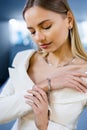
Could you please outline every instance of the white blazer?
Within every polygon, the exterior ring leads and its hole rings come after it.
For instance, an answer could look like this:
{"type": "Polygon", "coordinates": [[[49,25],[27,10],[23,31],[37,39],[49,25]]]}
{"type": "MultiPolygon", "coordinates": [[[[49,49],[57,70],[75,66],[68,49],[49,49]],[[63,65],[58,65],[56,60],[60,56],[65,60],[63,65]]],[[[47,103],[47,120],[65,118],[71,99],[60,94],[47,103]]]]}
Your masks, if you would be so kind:
{"type": "MultiPolygon", "coordinates": [[[[27,73],[27,70],[29,65],[29,61],[32,55],[34,54],[35,50],[27,50],[25,51],[19,52],[14,59],[12,66],[12,68],[9,68],[9,77],[10,77],[4,89],[0,95],[0,124],[8,122],[12,120],[17,119],[17,120],[12,129],[13,130],[37,130],[36,125],[35,127],[33,112],[31,107],[25,103],[25,100],[24,96],[27,90],[32,88],[34,84],[32,80],[30,78],[27,73]]],[[[52,129],[59,130],[75,130],[76,126],[77,120],[82,110],[85,106],[87,102],[87,94],[82,94],[76,91],[71,90],[66,88],[66,89],[51,92],[50,95],[50,105],[52,112],[50,116],[51,121],[49,121],[48,130],[54,130],[52,129]]]]}

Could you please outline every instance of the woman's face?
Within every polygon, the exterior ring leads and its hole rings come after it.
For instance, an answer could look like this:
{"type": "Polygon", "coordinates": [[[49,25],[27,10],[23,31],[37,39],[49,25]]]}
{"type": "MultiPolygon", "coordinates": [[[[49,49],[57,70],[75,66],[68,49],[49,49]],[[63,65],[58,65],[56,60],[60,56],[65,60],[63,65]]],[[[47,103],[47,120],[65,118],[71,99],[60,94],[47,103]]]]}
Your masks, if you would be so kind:
{"type": "Polygon", "coordinates": [[[61,47],[62,47],[62,45],[68,41],[69,20],[68,20],[67,16],[61,15],[52,11],[46,10],[40,7],[36,6],[32,7],[25,12],[25,22],[26,20],[27,27],[31,33],[32,38],[41,49],[47,52],[53,52],[57,50],[61,47]]]}

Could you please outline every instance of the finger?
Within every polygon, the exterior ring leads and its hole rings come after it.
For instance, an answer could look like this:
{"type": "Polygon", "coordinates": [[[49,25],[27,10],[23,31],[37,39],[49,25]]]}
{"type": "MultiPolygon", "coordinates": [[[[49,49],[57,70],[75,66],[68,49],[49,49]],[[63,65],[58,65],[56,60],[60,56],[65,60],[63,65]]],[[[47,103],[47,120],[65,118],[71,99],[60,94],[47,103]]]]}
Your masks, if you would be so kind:
{"type": "Polygon", "coordinates": [[[34,96],[27,95],[25,96],[26,100],[25,102],[31,105],[31,107],[34,103],[37,107],[39,107],[41,103],[39,99],[38,98],[34,96]]]}
{"type": "Polygon", "coordinates": [[[70,75],[69,75],[68,79],[69,77],[69,81],[71,78],[71,82],[73,79],[73,81],[76,85],[77,86],[83,91],[86,92],[87,90],[87,84],[84,82],[86,81],[84,81],[79,77],[75,76],[77,77],[70,75]]]}
{"type": "Polygon", "coordinates": [[[78,86],[82,91],[86,93],[87,92],[87,88],[86,88],[81,84],[78,85],[78,86]]]}
{"type": "Polygon", "coordinates": [[[35,90],[28,90],[28,92],[33,94],[33,96],[37,97],[42,103],[43,99],[46,103],[47,102],[47,98],[46,94],[43,90],[39,88],[35,88],[35,90]]]}
{"type": "Polygon", "coordinates": [[[27,95],[24,96],[26,100],[33,102],[33,96],[27,95]]]}
{"type": "Polygon", "coordinates": [[[87,84],[82,78],[78,78],[78,80],[87,90],[87,84]]]}
{"type": "Polygon", "coordinates": [[[38,99],[41,103],[43,100],[43,99],[41,95],[38,91],[34,90],[28,90],[29,93],[32,93],[33,96],[38,98],[38,99]]]}
{"type": "Polygon", "coordinates": [[[75,77],[77,78],[73,77],[73,79],[79,83],[79,86],[82,90],[87,91],[87,84],[85,83],[86,82],[81,79],[82,78],[75,77]]]}
{"type": "Polygon", "coordinates": [[[39,101],[37,97],[33,97],[34,104],[39,108],[41,108],[43,103],[43,100],[41,103],[40,100],[39,101]]]}
{"type": "MultiPolygon", "coordinates": [[[[79,86],[77,82],[75,81],[69,81],[71,88],[75,89],[80,92],[84,92],[79,86]]],[[[69,86],[69,88],[70,88],[70,87],[69,86]]]]}
{"type": "Polygon", "coordinates": [[[38,86],[35,86],[35,90],[40,93],[40,94],[45,102],[49,101],[48,100],[47,95],[42,89],[37,87],[38,86]]]}
{"type": "Polygon", "coordinates": [[[28,100],[24,101],[26,102],[26,104],[30,105],[32,107],[33,104],[34,103],[28,100]]]}
{"type": "Polygon", "coordinates": [[[87,73],[79,72],[75,73],[73,73],[74,76],[87,78],[87,73]]]}
{"type": "Polygon", "coordinates": [[[32,102],[31,103],[28,99],[28,101],[26,101],[26,104],[30,105],[32,108],[35,113],[38,109],[37,106],[37,105],[32,102]]]}
{"type": "Polygon", "coordinates": [[[87,90],[87,89],[78,82],[76,80],[72,80],[71,83],[75,89],[81,92],[86,92],[87,90]]]}

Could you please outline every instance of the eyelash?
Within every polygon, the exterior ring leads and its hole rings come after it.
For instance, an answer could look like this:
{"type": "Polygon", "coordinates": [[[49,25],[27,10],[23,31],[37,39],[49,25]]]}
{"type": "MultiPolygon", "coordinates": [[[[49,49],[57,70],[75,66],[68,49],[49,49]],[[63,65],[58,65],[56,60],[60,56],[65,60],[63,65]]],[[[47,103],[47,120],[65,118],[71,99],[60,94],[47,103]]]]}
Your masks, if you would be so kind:
{"type": "MultiPolygon", "coordinates": [[[[49,27],[41,27],[46,30],[51,28],[52,25],[47,26],[49,27]]],[[[35,30],[34,32],[31,32],[31,35],[34,35],[35,34],[35,30]]]]}
{"type": "Polygon", "coordinates": [[[43,27],[43,29],[50,29],[52,25],[50,25],[46,27],[43,27]]]}
{"type": "Polygon", "coordinates": [[[31,35],[34,35],[35,33],[36,32],[31,32],[31,35]]]}

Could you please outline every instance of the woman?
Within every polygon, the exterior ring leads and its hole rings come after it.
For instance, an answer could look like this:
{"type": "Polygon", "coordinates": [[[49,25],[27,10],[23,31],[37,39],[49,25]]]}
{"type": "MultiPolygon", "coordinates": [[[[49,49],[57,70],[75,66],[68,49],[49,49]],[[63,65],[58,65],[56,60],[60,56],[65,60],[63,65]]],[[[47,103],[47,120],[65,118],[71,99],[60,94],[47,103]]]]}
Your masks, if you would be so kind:
{"type": "MultiPolygon", "coordinates": [[[[43,83],[44,85],[44,80],[46,83],[46,79],[48,79],[48,84],[50,84],[52,90],[53,86],[56,89],[63,87],[62,88],[62,89],[55,91],[50,92],[50,97],[49,99],[50,103],[50,107],[52,111],[49,116],[50,120],[57,123],[63,125],[60,127],[57,126],[57,130],[60,129],[76,129],[76,123],[81,111],[84,107],[86,105],[87,99],[87,94],[79,93],[78,91],[82,91],[86,92],[85,88],[87,87],[83,82],[81,78],[82,76],[78,74],[75,74],[75,71],[79,72],[83,72],[85,73],[87,69],[87,55],[82,46],[79,36],[74,16],[66,0],[54,0],[46,1],[36,0],[32,0],[27,2],[24,9],[23,14],[27,27],[31,33],[32,38],[38,46],[40,50],[39,52],[34,53],[34,54],[31,59],[30,64],[31,65],[28,69],[28,73],[31,78],[34,82],[36,84],[37,84],[43,81],[42,85],[43,83]],[[84,84],[84,91],[82,88],[81,84],[84,84]],[[63,79],[64,72],[66,77],[64,78],[63,79]],[[76,90],[72,88],[76,88],[78,90],[76,90]],[[84,102],[83,105],[82,104],[81,106],[82,102],[84,102]],[[79,82],[78,86],[77,82],[79,82]],[[73,106],[73,110],[71,110],[72,108],[73,106]],[[66,126],[66,128],[63,127],[66,126]],[[84,67],[81,66],[83,65],[84,67]],[[69,70],[69,75],[68,73],[69,70]],[[59,74],[62,73],[61,75],[59,74]],[[69,88],[71,87],[72,89],[69,88]]],[[[43,103],[40,105],[39,99],[40,101],[41,97],[36,95],[40,95],[39,94],[37,89],[37,93],[33,90],[28,92],[31,93],[36,97],[32,98],[32,97],[27,95],[26,97],[27,101],[27,104],[31,105],[38,120],[36,123],[39,129],[42,130],[47,130],[47,126],[49,130],[49,127],[50,123],[43,123],[45,119],[47,122],[47,116],[43,116],[36,111],[40,111],[41,114],[41,109],[39,108],[43,103]],[[37,115],[41,115],[43,117],[41,121],[41,119],[42,118],[37,115]],[[42,128],[40,125],[40,120],[41,122],[42,128]],[[37,97],[37,99],[33,98],[37,97]]],[[[46,110],[47,109],[44,109],[44,114],[46,110]]],[[[43,114],[43,109],[42,112],[43,114]]]]}
{"type": "Polygon", "coordinates": [[[74,130],[76,127],[77,120],[82,110],[85,106],[87,102],[87,86],[86,82],[87,74],[85,73],[87,69],[87,55],[82,46],[79,37],[77,29],[75,20],[72,12],[70,9],[66,0],[49,0],[51,1],[43,0],[28,0],[26,4],[23,12],[23,16],[27,25],[27,27],[31,33],[32,38],[38,46],[39,50],[37,51],[33,50],[29,50],[18,53],[15,58],[13,62],[13,68],[9,68],[10,78],[5,88],[2,92],[0,96],[0,123],[4,123],[12,120],[18,118],[18,119],[12,129],[13,130],[38,130],[36,129],[43,130],[53,130],[54,127],[57,130],[74,130]],[[4,111],[4,113],[1,112],[4,111]],[[35,119],[35,124],[34,122],[35,119]]]}

